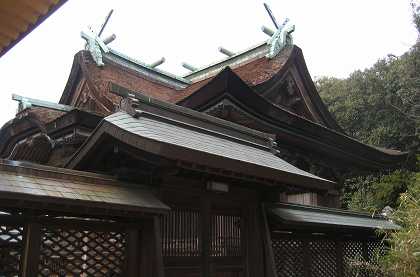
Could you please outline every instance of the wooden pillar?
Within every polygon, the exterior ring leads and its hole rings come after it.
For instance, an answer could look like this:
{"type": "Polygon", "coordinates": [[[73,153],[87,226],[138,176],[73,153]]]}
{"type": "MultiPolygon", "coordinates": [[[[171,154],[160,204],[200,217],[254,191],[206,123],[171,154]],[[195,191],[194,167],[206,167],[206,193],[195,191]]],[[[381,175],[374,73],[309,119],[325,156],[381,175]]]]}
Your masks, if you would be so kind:
{"type": "MultiPolygon", "coordinates": [[[[245,218],[244,222],[243,229],[248,231],[244,235],[245,243],[243,244],[246,248],[247,251],[244,253],[244,257],[246,257],[246,268],[248,276],[264,276],[264,247],[263,236],[266,236],[265,229],[261,226],[263,225],[262,214],[260,209],[257,203],[249,205],[249,206],[244,217],[245,218]]],[[[271,247],[271,242],[269,244],[271,247]]]]}
{"type": "Polygon", "coordinates": [[[23,263],[22,277],[32,277],[38,275],[38,270],[40,259],[41,235],[41,225],[38,223],[30,223],[26,225],[25,240],[25,248],[24,246],[25,251],[23,257],[23,263]]]}
{"type": "Polygon", "coordinates": [[[164,277],[164,266],[162,252],[162,243],[160,229],[160,220],[158,216],[154,216],[153,221],[153,234],[154,240],[153,238],[154,243],[155,255],[156,260],[155,261],[155,268],[156,268],[155,272],[156,272],[155,276],[158,277],[164,277]]]}
{"type": "Polygon", "coordinates": [[[337,273],[336,271],[337,276],[344,276],[344,259],[343,244],[343,240],[339,239],[337,239],[336,242],[336,257],[337,273]]]}
{"type": "Polygon", "coordinates": [[[310,243],[310,238],[304,238],[303,241],[303,246],[304,256],[303,263],[304,273],[304,277],[310,277],[311,275],[311,259],[310,246],[309,241],[310,243]]]}
{"type": "Polygon", "coordinates": [[[140,255],[141,257],[140,276],[145,276],[164,277],[164,268],[162,254],[161,249],[160,226],[159,218],[160,217],[156,216],[152,219],[144,221],[144,227],[141,234],[141,246],[140,255]]]}
{"type": "Polygon", "coordinates": [[[126,251],[127,263],[127,275],[125,276],[132,277],[138,277],[140,273],[140,266],[139,268],[140,263],[139,246],[140,246],[139,239],[139,230],[135,228],[129,228],[127,231],[127,247],[126,251]]]}
{"type": "Polygon", "coordinates": [[[261,227],[263,240],[265,261],[265,276],[268,277],[277,277],[277,273],[276,271],[274,255],[272,247],[271,236],[267,218],[264,205],[262,205],[261,212],[262,218],[261,227]]]}

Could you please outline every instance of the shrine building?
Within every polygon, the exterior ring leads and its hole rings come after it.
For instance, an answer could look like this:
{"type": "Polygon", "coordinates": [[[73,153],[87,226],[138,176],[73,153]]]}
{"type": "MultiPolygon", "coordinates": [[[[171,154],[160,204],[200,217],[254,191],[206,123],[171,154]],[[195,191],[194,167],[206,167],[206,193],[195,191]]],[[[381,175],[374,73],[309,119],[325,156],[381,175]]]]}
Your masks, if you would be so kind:
{"type": "Polygon", "coordinates": [[[287,21],[274,31],[264,28],[270,39],[236,54],[223,48],[226,58],[201,68],[185,65],[191,72],[181,77],[157,68],[162,61],[148,65],[112,49],[109,44],[113,37],[105,39],[94,33],[81,33],[87,44],[86,49],[76,53],[68,80],[58,104],[13,94],[13,99],[19,102],[18,114],[0,129],[0,276],[95,276],[218,277],[361,276],[354,266],[357,261],[375,261],[374,257],[385,249],[376,229],[395,230],[400,227],[381,216],[342,210],[340,192],[346,178],[399,167],[407,159],[407,153],[367,145],[347,135],[329,112],[319,95],[307,68],[302,50],[294,44],[291,35],[294,29],[287,21]]]}

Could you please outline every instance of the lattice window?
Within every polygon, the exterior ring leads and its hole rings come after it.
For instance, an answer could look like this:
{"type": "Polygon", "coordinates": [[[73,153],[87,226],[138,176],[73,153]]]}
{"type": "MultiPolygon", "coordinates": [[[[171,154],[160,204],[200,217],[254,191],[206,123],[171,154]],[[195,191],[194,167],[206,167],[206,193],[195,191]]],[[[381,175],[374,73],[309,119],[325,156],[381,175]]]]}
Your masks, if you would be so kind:
{"type": "Polygon", "coordinates": [[[363,242],[359,241],[355,241],[351,240],[352,241],[345,241],[343,244],[343,256],[344,270],[344,274],[346,277],[355,276],[360,276],[360,272],[361,264],[364,260],[363,255],[363,242]]]}
{"type": "Polygon", "coordinates": [[[186,209],[172,209],[168,215],[162,217],[161,222],[162,246],[162,250],[163,256],[200,256],[201,243],[199,242],[200,236],[200,212],[198,211],[186,209]]]}
{"type": "Polygon", "coordinates": [[[240,225],[241,217],[236,215],[222,215],[214,214],[211,216],[210,231],[210,256],[218,257],[227,256],[242,256],[241,239],[241,229],[240,225]]]}
{"type": "Polygon", "coordinates": [[[311,264],[310,268],[311,276],[322,276],[326,277],[331,276],[335,277],[337,275],[336,254],[336,246],[334,241],[330,240],[314,240],[309,242],[311,264]]]}
{"type": "Polygon", "coordinates": [[[125,261],[125,251],[126,237],[124,233],[110,231],[102,232],[87,230],[79,230],[59,228],[47,228],[42,228],[42,233],[40,251],[39,276],[91,276],[97,277],[106,276],[123,276],[125,261]]]}
{"type": "Polygon", "coordinates": [[[377,265],[378,259],[379,257],[384,255],[385,253],[385,246],[382,240],[371,240],[366,242],[367,246],[367,251],[369,262],[373,263],[373,264],[377,265]]]}
{"type": "Polygon", "coordinates": [[[272,245],[277,273],[278,277],[297,277],[304,276],[304,250],[305,252],[303,241],[296,239],[282,239],[272,238],[272,245]]]}
{"type": "Polygon", "coordinates": [[[23,255],[23,227],[16,225],[0,225],[0,276],[4,276],[11,277],[20,276],[20,267],[21,259],[23,255]]]}

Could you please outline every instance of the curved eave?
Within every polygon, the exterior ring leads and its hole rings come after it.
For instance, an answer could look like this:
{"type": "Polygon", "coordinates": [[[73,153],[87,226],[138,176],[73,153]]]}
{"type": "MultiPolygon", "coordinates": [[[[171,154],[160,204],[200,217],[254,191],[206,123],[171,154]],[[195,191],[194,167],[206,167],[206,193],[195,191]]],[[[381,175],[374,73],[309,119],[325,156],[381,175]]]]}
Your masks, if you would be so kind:
{"type": "Polygon", "coordinates": [[[352,163],[356,163],[362,168],[371,168],[378,169],[398,167],[400,163],[404,162],[407,156],[406,152],[382,150],[362,143],[342,133],[313,122],[282,108],[269,101],[256,92],[250,87],[238,76],[229,68],[228,67],[196,92],[178,103],[178,104],[195,110],[204,111],[217,104],[225,97],[230,97],[244,110],[249,113],[272,126],[275,126],[276,133],[280,139],[292,140],[297,138],[302,143],[306,144],[306,147],[312,149],[316,146],[327,149],[326,152],[333,151],[348,156],[352,163]]]}
{"type": "Polygon", "coordinates": [[[21,118],[15,118],[10,120],[4,124],[0,130],[0,158],[4,158],[8,156],[11,152],[15,144],[21,139],[40,130],[39,126],[33,121],[29,120],[25,117],[21,118]]]}
{"type": "Polygon", "coordinates": [[[59,104],[69,105],[72,99],[73,94],[76,88],[78,82],[82,74],[82,65],[84,52],[85,51],[81,50],[74,55],[74,57],[70,73],[66,84],[63,92],[59,101],[59,104]]]}
{"type": "Polygon", "coordinates": [[[6,0],[0,2],[0,57],[4,55],[8,51],[38,26],[47,18],[64,4],[68,0],[49,0],[45,1],[35,0],[28,1],[20,0],[6,0]]]}
{"type": "Polygon", "coordinates": [[[149,120],[149,115],[145,116],[145,122],[152,121],[149,127],[141,123],[136,123],[137,119],[123,113],[116,113],[104,119],[90,137],[67,163],[67,168],[78,169],[89,163],[89,157],[95,156],[94,151],[102,148],[98,145],[104,138],[108,137],[145,152],[179,163],[196,164],[200,168],[206,168],[226,172],[232,172],[231,177],[245,178],[255,182],[274,186],[289,185],[316,190],[327,190],[334,187],[335,183],[303,171],[289,164],[283,160],[275,156],[267,149],[261,146],[251,146],[248,142],[242,143],[236,138],[230,138],[222,134],[218,134],[208,130],[203,130],[195,126],[185,125],[179,121],[163,119],[162,126],[158,128],[160,121],[149,120]],[[169,128],[165,136],[166,128],[169,128]],[[220,147],[224,148],[222,152],[220,147]]]}
{"type": "Polygon", "coordinates": [[[255,91],[264,95],[266,91],[276,87],[281,80],[283,79],[285,74],[289,71],[292,66],[295,66],[299,74],[302,79],[305,89],[315,109],[317,114],[321,117],[322,121],[328,128],[341,132],[343,132],[342,128],[339,125],[329,112],[319,95],[308,70],[302,51],[299,47],[294,45],[291,50],[286,63],[281,67],[279,71],[273,73],[270,77],[259,83],[254,86],[255,91]]]}

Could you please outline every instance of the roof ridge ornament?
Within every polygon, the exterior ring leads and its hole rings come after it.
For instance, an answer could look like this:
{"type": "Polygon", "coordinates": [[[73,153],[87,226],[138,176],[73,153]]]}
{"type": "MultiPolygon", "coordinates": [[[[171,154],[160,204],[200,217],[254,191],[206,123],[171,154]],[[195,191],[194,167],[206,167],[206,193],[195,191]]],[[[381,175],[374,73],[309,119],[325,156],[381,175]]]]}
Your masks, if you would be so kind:
{"type": "Polygon", "coordinates": [[[107,16],[98,33],[93,30],[91,26],[88,27],[89,31],[87,32],[81,31],[81,37],[86,40],[85,49],[89,51],[91,55],[97,66],[103,67],[104,65],[102,58],[102,53],[108,53],[110,49],[106,46],[115,39],[117,35],[114,34],[104,39],[100,37],[104,30],[113,12],[112,8],[107,16]]]}
{"type": "Polygon", "coordinates": [[[293,39],[292,34],[295,30],[295,24],[288,24],[290,20],[287,17],[281,25],[278,24],[268,4],[264,3],[264,6],[273,23],[276,28],[274,32],[268,28],[264,26],[262,27],[262,31],[267,34],[272,36],[267,42],[270,47],[269,51],[266,57],[270,59],[273,58],[283,50],[286,46],[293,45],[293,39]]]}

